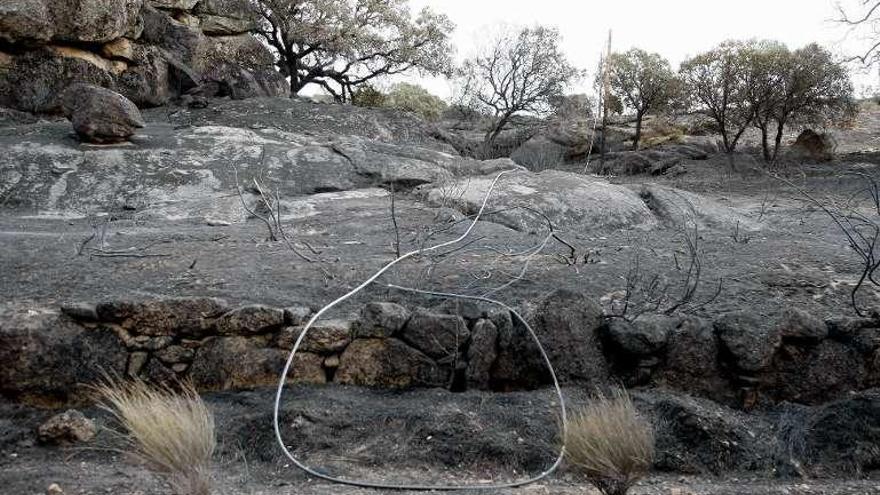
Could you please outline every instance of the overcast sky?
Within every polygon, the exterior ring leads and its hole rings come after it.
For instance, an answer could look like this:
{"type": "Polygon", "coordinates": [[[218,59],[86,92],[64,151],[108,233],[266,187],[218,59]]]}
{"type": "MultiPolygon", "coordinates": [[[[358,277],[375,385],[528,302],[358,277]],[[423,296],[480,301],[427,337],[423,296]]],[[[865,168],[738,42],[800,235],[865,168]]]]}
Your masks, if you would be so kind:
{"type": "MultiPolygon", "coordinates": [[[[410,0],[415,12],[426,6],[448,15],[457,26],[453,39],[460,59],[473,52],[475,46],[499,23],[515,26],[538,24],[557,27],[563,36],[564,50],[575,65],[594,71],[609,31],[613,29],[613,50],[622,51],[634,46],[660,53],[671,61],[675,67],[684,59],[728,39],[762,38],[783,41],[793,48],[815,41],[841,54],[850,53],[861,45],[857,36],[847,36],[841,26],[829,21],[836,16],[833,0],[615,0],[598,2],[579,0],[410,0]]],[[[413,82],[418,82],[444,98],[451,94],[451,84],[442,80],[412,77],[413,82]]],[[[854,76],[859,86],[878,85],[877,71],[854,76]]],[[[855,4],[860,0],[844,0],[855,4]]]]}

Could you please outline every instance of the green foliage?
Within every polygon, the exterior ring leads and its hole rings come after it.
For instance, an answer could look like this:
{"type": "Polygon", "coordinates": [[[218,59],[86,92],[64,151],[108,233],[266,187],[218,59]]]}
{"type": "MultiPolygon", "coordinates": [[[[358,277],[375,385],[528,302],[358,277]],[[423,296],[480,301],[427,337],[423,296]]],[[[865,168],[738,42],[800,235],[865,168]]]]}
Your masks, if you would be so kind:
{"type": "Polygon", "coordinates": [[[609,58],[609,80],[611,92],[618,97],[626,108],[643,115],[648,112],[669,108],[673,104],[679,93],[679,88],[676,77],[668,61],[658,54],[649,53],[636,47],[624,53],[614,53],[609,58]]]}
{"type": "Polygon", "coordinates": [[[351,104],[361,107],[379,108],[385,106],[388,97],[381,91],[371,85],[365,85],[353,91],[351,98],[351,104]]]}
{"type": "Polygon", "coordinates": [[[413,15],[406,0],[250,0],[258,25],[257,33],[275,50],[282,73],[290,78],[291,94],[295,95],[308,84],[318,84],[339,100],[349,100],[357,88],[378,78],[399,74],[415,69],[435,75],[449,74],[453,66],[449,38],[454,26],[448,18],[427,8],[413,15]]]}
{"type": "Polygon", "coordinates": [[[680,85],[668,61],[658,54],[649,53],[636,47],[624,53],[613,53],[608,59],[608,80],[610,96],[616,97],[620,105],[636,114],[636,134],[633,148],[638,149],[641,140],[642,120],[646,114],[671,108],[679,97],[680,85]]]}
{"type": "Polygon", "coordinates": [[[393,86],[385,99],[384,104],[386,107],[418,114],[424,118],[432,121],[440,119],[448,105],[441,99],[420,86],[406,83],[400,83],[393,86]]]}
{"type": "Polygon", "coordinates": [[[680,76],[684,85],[686,94],[690,95],[690,103],[692,107],[703,111],[717,122],[727,152],[733,152],[752,120],[752,111],[747,102],[747,84],[742,83],[747,80],[747,72],[742,56],[743,42],[728,41],[707,52],[698,55],[681,63],[680,76]]]}
{"type": "Polygon", "coordinates": [[[693,107],[703,111],[716,121],[728,152],[734,151],[740,138],[747,128],[752,125],[761,130],[765,158],[769,161],[776,159],[786,125],[822,125],[843,122],[852,117],[855,111],[854,90],[847,70],[842,64],[834,60],[830,52],[813,43],[793,52],[780,42],[751,40],[746,42],[728,41],[708,52],[683,62],[680,73],[693,107]],[[772,125],[776,131],[774,146],[768,140],[772,125]]]}

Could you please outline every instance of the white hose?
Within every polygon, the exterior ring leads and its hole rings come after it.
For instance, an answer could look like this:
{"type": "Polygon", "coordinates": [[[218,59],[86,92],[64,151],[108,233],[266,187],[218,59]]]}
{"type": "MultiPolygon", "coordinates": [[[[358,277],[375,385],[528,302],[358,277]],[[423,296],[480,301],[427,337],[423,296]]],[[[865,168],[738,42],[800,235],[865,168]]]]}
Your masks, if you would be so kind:
{"type": "MultiPolygon", "coordinates": [[[[273,423],[277,441],[285,455],[296,467],[314,477],[339,484],[374,489],[427,491],[480,490],[491,490],[520,487],[539,481],[554,472],[560,465],[564,457],[564,447],[560,447],[560,452],[555,462],[549,469],[534,477],[525,480],[509,483],[489,485],[436,485],[438,486],[381,483],[364,480],[351,480],[332,476],[318,472],[297,459],[288,448],[283,439],[280,426],[280,409],[282,396],[294,359],[308,332],[319,319],[332,308],[352,297],[373,283],[391,268],[405,260],[418,255],[447,247],[460,242],[468,237],[480,219],[495,187],[502,176],[513,171],[504,171],[496,176],[484,198],[479,211],[465,233],[453,240],[407,253],[385,265],[360,285],[322,308],[311,318],[295,342],[280,376],[275,398],[273,413],[273,423]]],[[[525,326],[538,348],[550,372],[560,403],[562,432],[564,437],[566,429],[566,414],[564,398],[556,374],[548,357],[535,332],[517,312],[503,303],[482,297],[432,292],[393,286],[388,286],[394,289],[430,295],[481,301],[497,305],[506,309],[525,326]]]]}

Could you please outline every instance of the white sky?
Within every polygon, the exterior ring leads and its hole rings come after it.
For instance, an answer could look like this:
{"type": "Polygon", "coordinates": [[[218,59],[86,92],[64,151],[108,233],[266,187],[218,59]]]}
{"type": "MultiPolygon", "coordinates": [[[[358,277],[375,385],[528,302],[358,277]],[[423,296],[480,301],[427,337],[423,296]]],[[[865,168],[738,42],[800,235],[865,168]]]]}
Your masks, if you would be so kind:
{"type": "MultiPolygon", "coordinates": [[[[864,42],[859,43],[858,36],[848,36],[841,26],[830,21],[836,16],[834,0],[614,0],[606,1],[520,0],[410,0],[414,12],[426,6],[448,15],[457,26],[453,39],[459,60],[473,52],[487,32],[500,23],[514,26],[539,24],[557,27],[562,33],[564,50],[575,65],[589,70],[591,79],[607,37],[609,28],[613,30],[613,50],[622,51],[634,46],[659,53],[670,60],[675,67],[687,57],[708,49],[727,39],[765,38],[779,40],[794,48],[815,41],[842,55],[857,52],[864,42]]],[[[416,75],[406,79],[423,85],[445,99],[451,95],[452,87],[444,80],[420,77],[416,75]]],[[[858,87],[878,86],[877,70],[864,74],[853,74],[858,87]]],[[[587,85],[585,80],[575,91],[585,92],[587,85]]],[[[859,0],[841,0],[855,4],[859,0]]]]}

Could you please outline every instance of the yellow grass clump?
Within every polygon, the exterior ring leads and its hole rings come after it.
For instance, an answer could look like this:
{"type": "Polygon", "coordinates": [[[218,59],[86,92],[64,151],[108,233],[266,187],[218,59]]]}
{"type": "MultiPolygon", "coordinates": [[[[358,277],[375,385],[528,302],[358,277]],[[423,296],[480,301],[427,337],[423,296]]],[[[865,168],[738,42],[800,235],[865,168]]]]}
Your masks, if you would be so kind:
{"type": "Polygon", "coordinates": [[[209,495],[211,491],[211,464],[216,445],[214,417],[193,386],[188,383],[174,389],[167,387],[154,387],[140,380],[128,382],[109,380],[104,384],[95,388],[100,407],[111,413],[119,422],[124,430],[122,434],[134,456],[160,475],[165,476],[178,495],[209,495]]]}
{"type": "Polygon", "coordinates": [[[654,435],[652,425],[639,415],[625,390],[617,390],[609,396],[599,394],[589,405],[574,413],[569,421],[565,439],[566,456],[570,463],[577,468],[605,495],[624,495],[634,483],[647,474],[653,462],[654,454],[654,435]]]}

